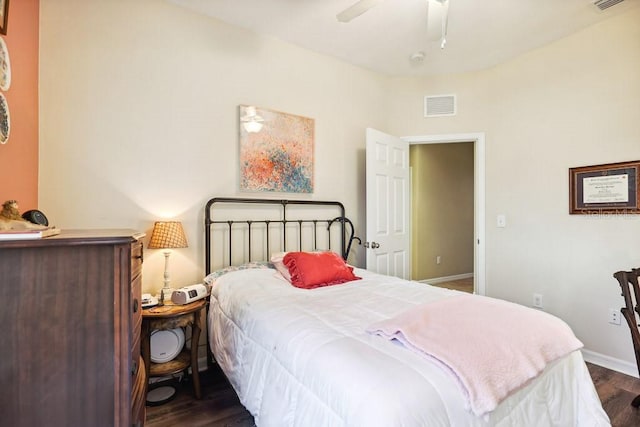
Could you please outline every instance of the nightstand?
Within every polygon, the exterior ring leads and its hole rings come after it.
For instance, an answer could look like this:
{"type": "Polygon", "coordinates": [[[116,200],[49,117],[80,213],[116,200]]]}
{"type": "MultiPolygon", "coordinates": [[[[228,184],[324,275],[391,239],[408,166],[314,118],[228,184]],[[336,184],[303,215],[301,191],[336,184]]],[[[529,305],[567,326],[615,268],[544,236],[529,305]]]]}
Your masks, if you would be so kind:
{"type": "Polygon", "coordinates": [[[191,368],[194,394],[197,399],[201,399],[201,393],[198,366],[198,346],[201,329],[201,313],[206,304],[206,300],[202,299],[192,303],[183,305],[176,305],[169,301],[163,306],[157,306],[142,310],[142,330],[141,334],[142,344],[141,349],[147,372],[147,378],[167,376],[179,373],[191,368]],[[191,325],[191,350],[184,346],[182,350],[174,359],[164,363],[155,363],[150,360],[151,356],[150,339],[152,331],[159,330],[166,330],[185,327],[191,325]]]}

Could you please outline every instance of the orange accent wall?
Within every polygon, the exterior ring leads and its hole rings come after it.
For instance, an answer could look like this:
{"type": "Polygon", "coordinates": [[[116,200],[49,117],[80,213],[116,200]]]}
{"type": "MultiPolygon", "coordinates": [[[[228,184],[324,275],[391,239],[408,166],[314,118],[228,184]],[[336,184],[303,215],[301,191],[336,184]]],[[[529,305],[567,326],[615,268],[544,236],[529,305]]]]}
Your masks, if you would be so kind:
{"type": "Polygon", "coordinates": [[[2,36],[8,48],[12,74],[11,85],[8,91],[4,92],[9,107],[11,128],[8,142],[0,147],[0,204],[9,199],[18,199],[20,211],[37,208],[38,198],[38,147],[39,121],[38,108],[39,6],[39,0],[11,0],[9,3],[7,35],[2,36]]]}

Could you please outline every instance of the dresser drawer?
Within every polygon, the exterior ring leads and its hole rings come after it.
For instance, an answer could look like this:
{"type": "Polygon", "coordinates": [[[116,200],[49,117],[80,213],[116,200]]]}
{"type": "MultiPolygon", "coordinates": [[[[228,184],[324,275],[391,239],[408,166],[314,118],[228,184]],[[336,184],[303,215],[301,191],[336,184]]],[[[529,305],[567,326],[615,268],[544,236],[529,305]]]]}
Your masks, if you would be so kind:
{"type": "Polygon", "coordinates": [[[140,349],[141,341],[141,332],[140,334],[141,329],[142,317],[138,316],[134,317],[132,339],[131,356],[131,360],[133,361],[137,360],[140,356],[141,347],[140,349]]]}
{"type": "Polygon", "coordinates": [[[138,357],[138,369],[132,384],[131,407],[131,424],[134,426],[143,426],[146,415],[145,411],[146,389],[147,383],[146,372],[146,368],[142,357],[138,357]]]}
{"type": "Polygon", "coordinates": [[[143,253],[143,244],[141,240],[132,243],[131,251],[131,276],[133,280],[141,275],[143,259],[144,254],[143,253]]]}
{"type": "Polygon", "coordinates": [[[145,364],[141,355],[141,350],[142,300],[141,296],[142,286],[143,244],[141,237],[131,244],[131,271],[130,275],[131,281],[130,285],[131,299],[131,350],[130,359],[134,368],[132,372],[131,399],[131,426],[144,426],[146,411],[145,407],[147,379],[145,364]]]}
{"type": "MultiPolygon", "coordinates": [[[[131,337],[132,343],[131,354],[132,362],[138,359],[140,355],[140,338],[142,319],[141,292],[142,284],[142,278],[141,274],[133,275],[132,273],[131,292],[131,321],[132,333],[131,337]]],[[[138,263],[140,266],[138,269],[140,272],[141,268],[142,259],[140,256],[138,263]]],[[[136,257],[132,255],[132,263],[135,263],[136,257]]]]}

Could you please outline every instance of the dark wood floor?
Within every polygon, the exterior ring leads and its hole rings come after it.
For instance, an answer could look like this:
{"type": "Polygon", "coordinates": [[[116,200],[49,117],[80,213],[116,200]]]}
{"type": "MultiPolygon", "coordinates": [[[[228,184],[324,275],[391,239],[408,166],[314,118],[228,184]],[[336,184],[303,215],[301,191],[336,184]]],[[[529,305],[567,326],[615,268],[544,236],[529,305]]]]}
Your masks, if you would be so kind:
{"type": "Polygon", "coordinates": [[[588,368],[605,411],[608,415],[611,421],[613,427],[635,427],[640,426],[640,409],[631,407],[630,403],[636,396],[640,394],[640,380],[636,378],[626,375],[595,365],[587,363],[588,368]]]}
{"type": "MultiPolygon", "coordinates": [[[[201,373],[202,391],[203,398],[199,400],[194,399],[190,382],[184,382],[178,385],[178,393],[172,401],[159,406],[147,407],[147,416],[146,427],[177,427],[181,426],[198,427],[208,426],[213,427],[231,426],[238,427],[251,427],[255,425],[252,416],[243,408],[233,390],[228,384],[221,373],[214,368],[201,373]]],[[[605,411],[609,415],[613,427],[635,427],[640,426],[640,410],[631,407],[630,403],[636,395],[640,394],[640,380],[596,365],[587,364],[605,411]]]]}
{"type": "Polygon", "coordinates": [[[200,373],[202,399],[196,400],[193,396],[192,384],[185,380],[177,386],[178,391],[175,398],[169,402],[158,406],[147,406],[146,427],[174,427],[183,426],[193,427],[216,426],[253,427],[255,424],[252,416],[240,403],[235,392],[219,369],[215,367],[200,373]]]}

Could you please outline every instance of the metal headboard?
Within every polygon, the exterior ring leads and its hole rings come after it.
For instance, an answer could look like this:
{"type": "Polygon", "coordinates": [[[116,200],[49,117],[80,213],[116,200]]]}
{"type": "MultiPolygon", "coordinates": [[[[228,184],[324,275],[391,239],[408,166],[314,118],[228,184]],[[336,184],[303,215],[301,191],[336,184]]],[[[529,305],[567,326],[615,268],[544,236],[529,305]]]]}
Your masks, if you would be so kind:
{"type": "Polygon", "coordinates": [[[244,198],[227,198],[219,197],[210,199],[205,205],[205,269],[207,276],[212,270],[212,232],[215,226],[223,229],[226,234],[225,245],[226,254],[222,254],[222,258],[227,257],[228,266],[232,264],[234,244],[242,245],[246,257],[243,262],[253,262],[252,256],[254,240],[261,246],[264,254],[268,254],[274,244],[272,234],[278,232],[275,246],[284,251],[288,250],[287,245],[290,241],[287,236],[287,231],[297,233],[296,250],[305,250],[305,244],[313,250],[323,249],[331,250],[331,242],[336,240],[335,233],[337,226],[339,252],[346,261],[351,249],[352,241],[361,239],[354,236],[354,225],[345,215],[345,209],[342,203],[335,201],[324,201],[244,198]],[[304,206],[309,208],[308,212],[315,213],[313,208],[334,213],[327,218],[289,218],[294,206],[304,206]],[[229,219],[217,212],[219,216],[213,215],[217,207],[232,207],[242,211],[249,217],[229,219]],[[270,218],[260,217],[260,208],[277,209],[277,218],[272,215],[270,218]],[[311,243],[308,238],[303,242],[303,228],[311,234],[311,243]],[[250,210],[241,205],[253,205],[256,209],[255,214],[250,210]],[[318,243],[319,239],[328,246],[319,248],[318,243]],[[240,233],[242,238],[233,238],[240,233]],[[332,228],[334,232],[332,241],[332,228]]]}

